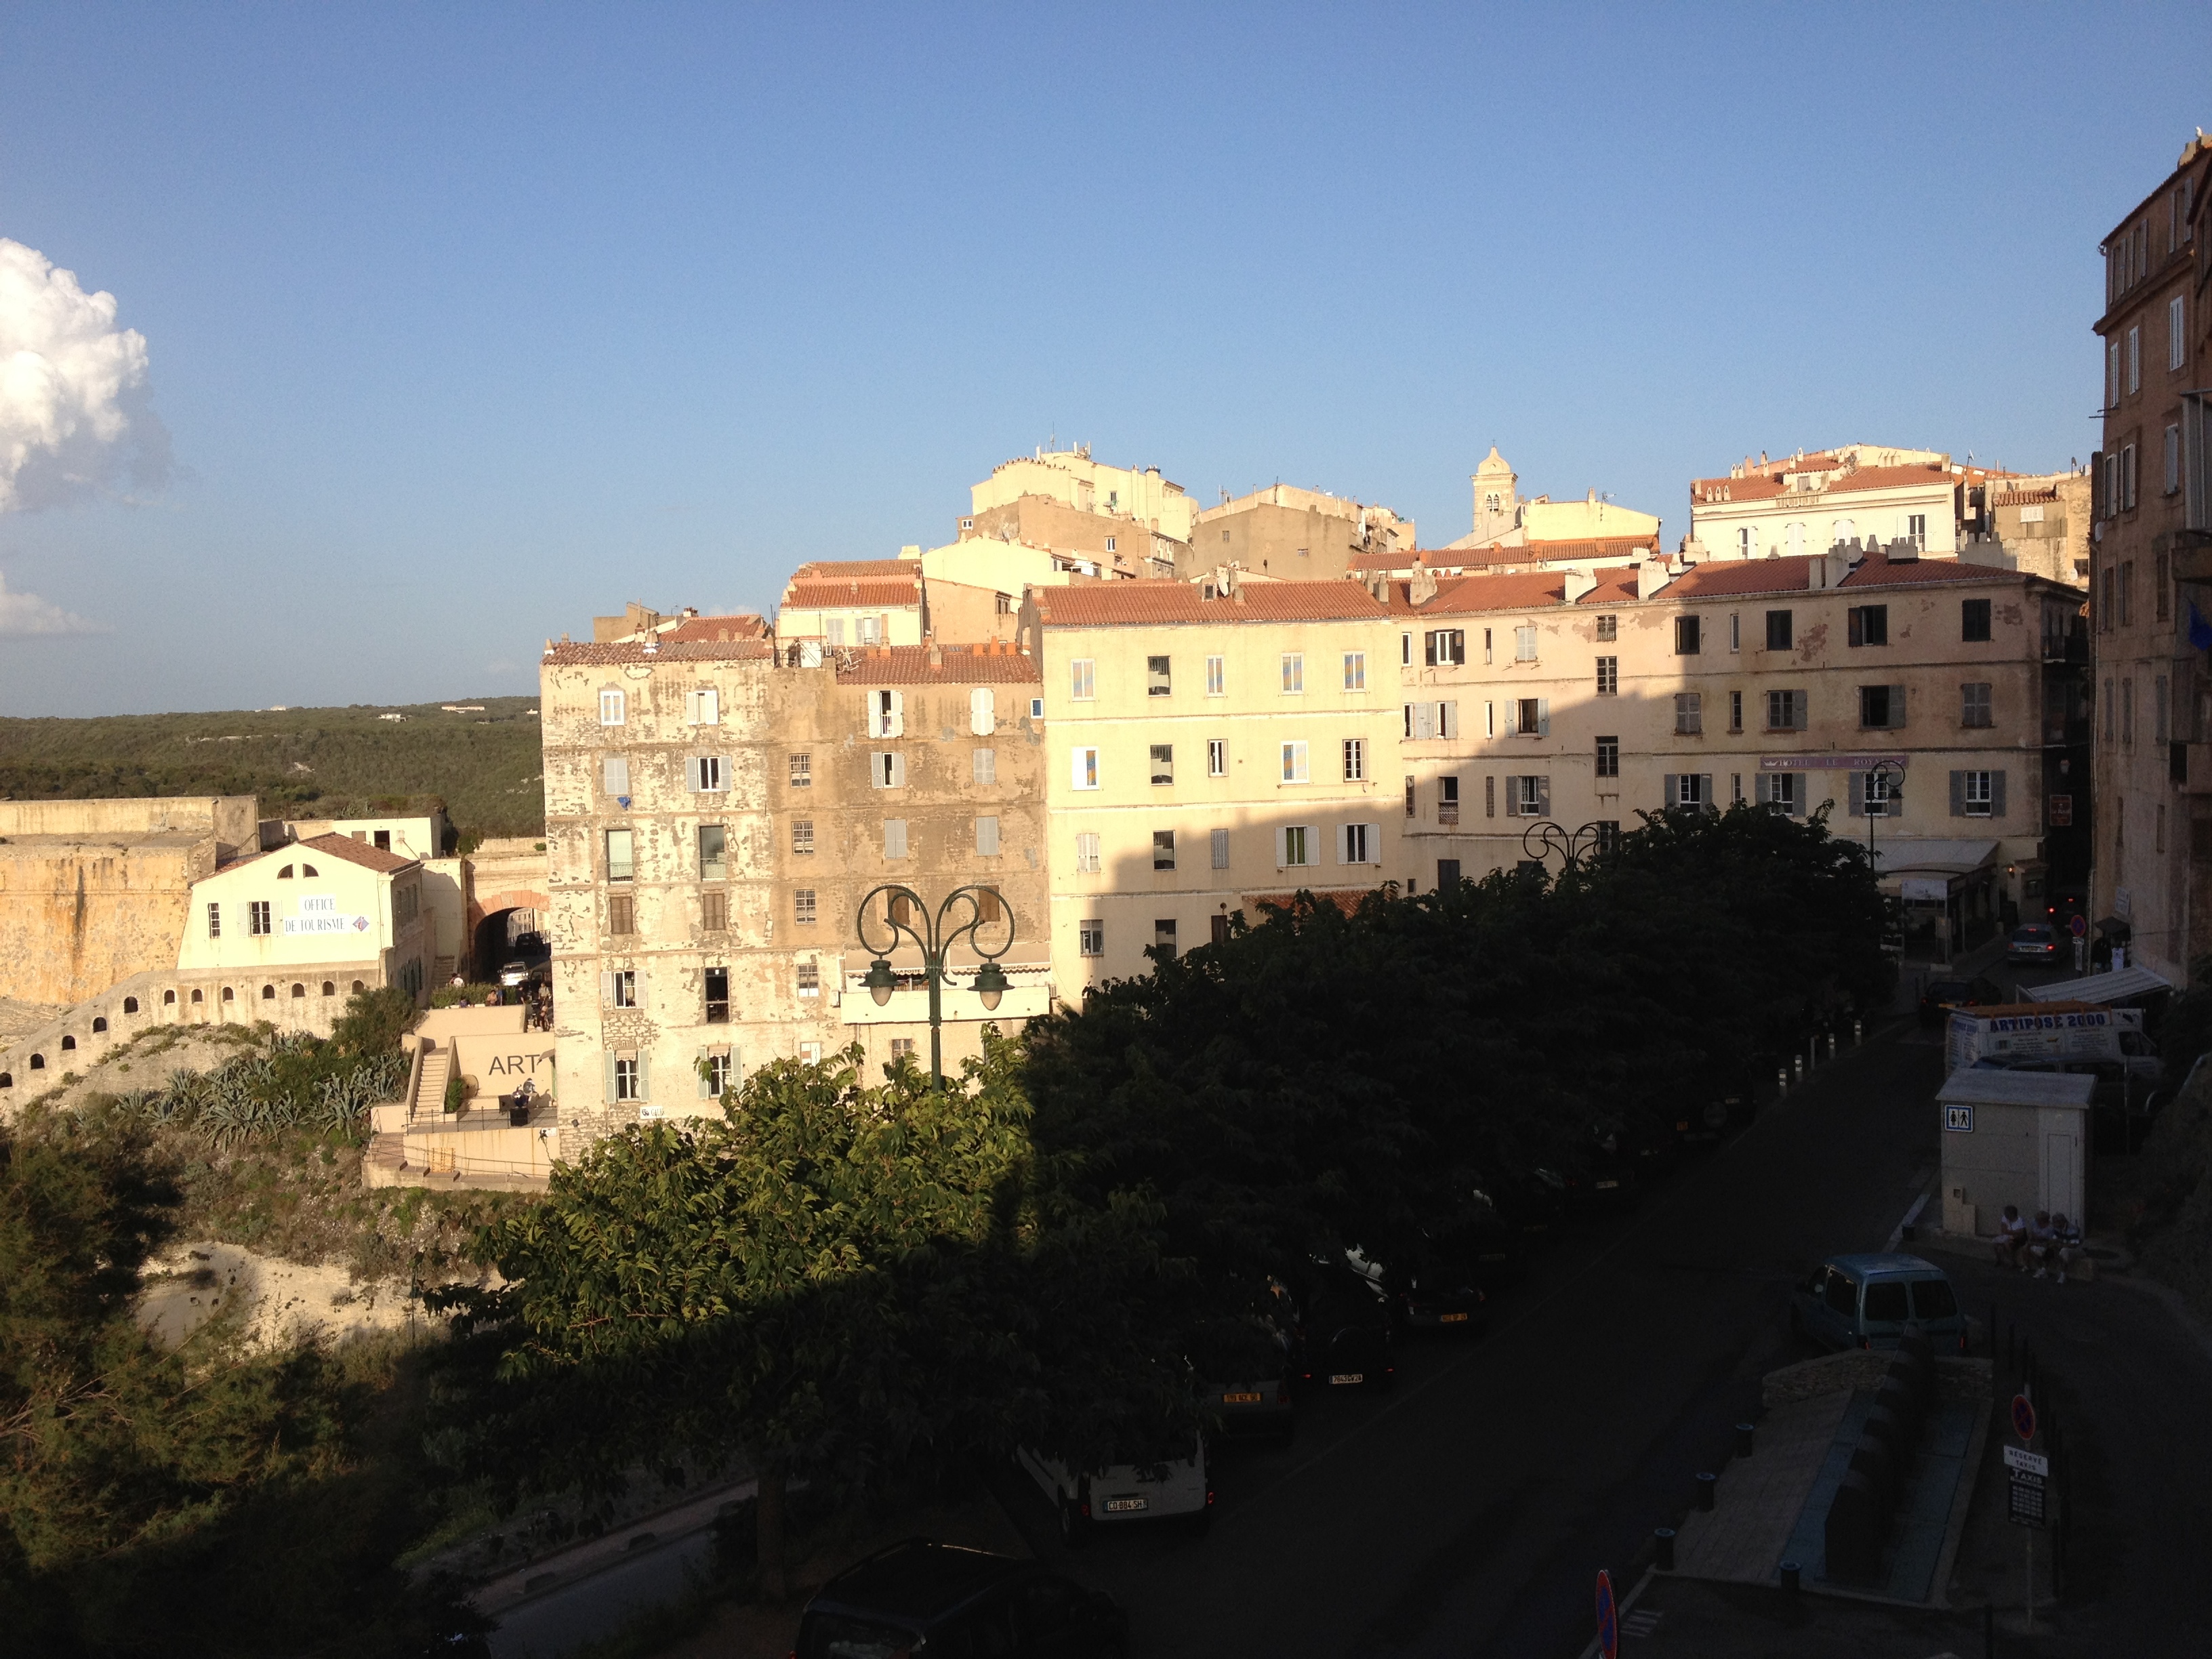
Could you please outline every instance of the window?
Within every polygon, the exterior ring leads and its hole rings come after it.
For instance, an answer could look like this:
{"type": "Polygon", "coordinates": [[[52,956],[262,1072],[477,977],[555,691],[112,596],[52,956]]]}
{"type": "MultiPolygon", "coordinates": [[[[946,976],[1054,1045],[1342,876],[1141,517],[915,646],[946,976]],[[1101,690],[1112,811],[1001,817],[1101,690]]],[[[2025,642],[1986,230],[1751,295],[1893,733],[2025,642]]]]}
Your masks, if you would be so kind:
{"type": "Polygon", "coordinates": [[[977,855],[987,857],[997,856],[1000,851],[1000,820],[997,815],[979,815],[975,821],[975,846],[977,855]]]}
{"type": "Polygon", "coordinates": [[[1417,784],[1414,776],[1408,775],[1404,778],[1404,812],[1406,817],[1411,818],[1417,815],[1417,784]]]}
{"type": "Polygon", "coordinates": [[[1348,691],[1364,691],[1364,652],[1351,652],[1344,653],[1344,689],[1348,691]]]}
{"type": "Polygon", "coordinates": [[[2103,737],[2108,742],[2115,738],[2115,681],[2108,676],[2103,683],[2103,737]]]}
{"type": "Polygon", "coordinates": [[[2161,674],[2154,679],[2154,743],[2162,744],[2168,741],[2168,680],[2161,674]]]}
{"type": "Polygon", "coordinates": [[[1699,618],[1693,617],[1681,617],[1674,620],[1674,654],[1686,655],[1700,654],[1700,638],[1699,618]]]}
{"type": "Polygon", "coordinates": [[[1437,864],[1437,886],[1439,890],[1446,890],[1456,887],[1462,878],[1461,860],[1454,859],[1439,859],[1437,864]]]}
{"type": "Polygon", "coordinates": [[[1548,779],[1528,775],[1511,781],[1516,787],[1513,802],[1513,816],[1540,817],[1547,815],[1548,807],[1548,779]]]}
{"type": "Polygon", "coordinates": [[[1152,866],[1155,872],[1176,870],[1176,838],[1174,830],[1153,831],[1152,839],[1152,866]]]}
{"type": "Polygon", "coordinates": [[[1988,683],[1967,683],[1961,685],[1961,725],[1967,727],[1990,727],[1993,724],[1991,704],[1991,684],[1988,683]]]}
{"type": "Polygon", "coordinates": [[[1741,651],[1741,615],[1732,612],[1729,617],[1729,642],[1728,648],[1730,653],[1736,653],[1741,651]]]}
{"type": "Polygon", "coordinates": [[[1403,632],[1401,638],[1401,666],[1410,666],[1412,662],[1412,633],[1403,632]]]}
{"type": "Polygon", "coordinates": [[[2130,443],[2122,447],[2120,453],[2119,478],[2122,498],[2120,504],[2124,510],[2133,510],[2137,505],[2137,488],[2138,484],[2136,445],[2130,443]]]}
{"type": "Polygon", "coordinates": [[[605,835],[606,878],[610,881],[629,881],[634,878],[633,848],[634,842],[633,832],[628,829],[610,829],[605,835]]]}
{"type": "Polygon", "coordinates": [[[1537,628],[1533,625],[1522,625],[1516,628],[1516,661],[1532,662],[1537,660],[1537,628]]]}
{"type": "Polygon", "coordinates": [[[1071,661],[1071,699],[1077,701],[1087,701],[1095,699],[1095,659],[1078,659],[1071,661]]]}
{"type": "Polygon", "coordinates": [[[619,1103],[636,1103],[643,1098],[639,1060],[635,1057],[617,1056],[612,1061],[615,1100],[619,1103]]]}
{"type": "Polygon", "coordinates": [[[1102,921],[1094,919],[1083,921],[1079,923],[1079,955],[1084,957],[1097,958],[1103,956],[1103,928],[1102,921]]]}
{"type": "Polygon", "coordinates": [[[1913,514],[1899,515],[1900,538],[1909,543],[1917,550],[1924,550],[1926,544],[1926,514],[1913,514]]]}
{"type": "Polygon", "coordinates": [[[603,757],[602,769],[604,793],[618,799],[626,798],[630,792],[628,757],[612,755],[603,757]]]}
{"type": "Polygon", "coordinates": [[[1613,696],[1618,694],[1618,656],[1601,656],[1596,659],[1596,694],[1600,696],[1613,696]]]}
{"type": "Polygon", "coordinates": [[[221,934],[220,903],[210,902],[206,907],[207,936],[211,939],[219,938],[221,934]]]}
{"type": "Polygon", "coordinates": [[[1992,815],[1992,773],[1985,770],[1967,770],[1956,775],[1960,781],[1961,815],[1968,817],[1988,817],[1992,815]]]}
{"type": "Polygon", "coordinates": [[[2168,345],[2167,367],[2170,371],[2181,369],[2185,364],[2186,354],[2185,300],[2180,295],[2170,298],[2168,310],[2168,345]]]}
{"type": "Polygon", "coordinates": [[[1677,735],[1701,735],[1701,693],[1690,692],[1674,694],[1674,731],[1677,735]]]}
{"type": "Polygon", "coordinates": [[[1216,945],[1225,945],[1231,937],[1231,921],[1226,914],[1216,914],[1210,917],[1211,943],[1216,945]]]}
{"type": "Polygon", "coordinates": [[[2157,620],[2170,620],[2172,589],[2170,555],[2161,552],[2155,555],[2154,580],[2154,612],[2157,620]]]}
{"type": "Polygon", "coordinates": [[[1211,867],[1217,870],[1224,870],[1230,867],[1230,831],[1224,828],[1217,828],[1209,832],[1211,867]]]}
{"type": "Polygon", "coordinates": [[[1154,949],[1164,951],[1170,957],[1177,952],[1177,923],[1174,918],[1164,918],[1155,920],[1154,949]]]}
{"type": "Polygon", "coordinates": [[[1346,781],[1364,781],[1364,740],[1360,738],[1343,739],[1342,749],[1343,777],[1346,781]]]}
{"type": "Polygon", "coordinates": [[[1483,660],[1486,665],[1491,665],[1493,660],[1492,629],[1486,628],[1482,630],[1483,647],[1483,660]]]}
{"type": "Polygon", "coordinates": [[[270,903],[267,901],[250,901],[248,904],[248,936],[269,936],[272,932],[270,903]]]}
{"type": "Polygon", "coordinates": [[[1150,745],[1150,772],[1152,783],[1155,786],[1173,785],[1173,745],[1164,744],[1150,745]]]}
{"type": "Polygon", "coordinates": [[[1226,742],[1221,739],[1213,739],[1207,742],[1207,775],[1211,777],[1223,777],[1226,775],[1226,742]]]}
{"type": "Polygon", "coordinates": [[[2119,599],[2118,622],[2122,627],[2131,625],[2133,617],[2134,562],[2130,560],[2122,562],[2119,567],[2119,599]]]}
{"type": "Polygon", "coordinates": [[[2131,677],[2123,677],[2120,682],[2120,741],[2124,745],[2132,744],[2134,734],[2134,684],[2131,677]]]}
{"type": "Polygon", "coordinates": [[[1308,781],[1308,745],[1304,740],[1284,742],[1281,745],[1282,770],[1281,780],[1284,783],[1304,783],[1308,781]]]}
{"type": "Polygon", "coordinates": [[[1785,816],[1802,816],[1804,809],[1803,780],[1799,774],[1790,772],[1759,775],[1755,781],[1758,801],[1779,808],[1785,816]]]}
{"type": "Polygon", "coordinates": [[[611,971],[605,975],[607,1006],[617,1008],[635,1008],[639,1006],[635,969],[620,969],[611,971]]]}
{"type": "Polygon", "coordinates": [[[1794,613],[1789,610],[1770,610],[1765,614],[1765,648],[1771,651],[1788,651],[1794,647],[1794,613]]]}
{"type": "Polygon", "coordinates": [[[1666,779],[1666,805],[1668,808],[1701,811],[1711,804],[1710,775],[1668,775],[1666,779]]]}
{"type": "Polygon", "coordinates": [[[1617,639],[1617,617],[1613,615],[1601,615],[1596,618],[1595,638],[1600,641],[1609,641],[1617,639]]]}
{"type": "Polygon", "coordinates": [[[2117,339],[2107,342],[2106,373],[2106,406],[2107,410],[2118,409],[2120,393],[2120,343],[2117,339]]]}
{"type": "Polygon", "coordinates": [[[1078,747],[1071,750],[1071,788],[1079,791],[1095,790],[1100,788],[1098,752],[1096,747],[1078,747]]]}
{"type": "Polygon", "coordinates": [[[1484,781],[1484,803],[1486,817],[1494,817],[1496,814],[1496,777],[1486,776],[1484,781]]]}
{"type": "Polygon", "coordinates": [[[890,1039],[890,1048],[891,1058],[894,1063],[902,1059],[912,1059],[915,1053],[915,1040],[911,1038],[895,1038],[890,1039]]]}
{"type": "Polygon", "coordinates": [[[1171,696],[1170,657],[1164,655],[1147,656],[1147,696],[1152,697],[1164,697],[1171,696]]]}
{"type": "Polygon", "coordinates": [[[599,693],[599,720],[603,726],[620,726],[626,721],[626,696],[620,689],[607,688],[599,693]]]}
{"type": "Polygon", "coordinates": [[[685,720],[688,724],[712,726],[719,724],[719,695],[716,690],[710,688],[700,688],[685,693],[685,720]]]}
{"type": "Polygon", "coordinates": [[[687,760],[687,784],[694,793],[713,793],[724,791],[726,787],[724,758],[720,757],[697,757],[687,760]]]}
{"type": "Polygon", "coordinates": [[[1905,688],[1902,686],[1873,685],[1860,687],[1861,726],[1868,729],[1899,729],[1905,724],[1905,688]]]}
{"type": "MultiPolygon", "coordinates": [[[[701,825],[696,831],[700,877],[702,881],[720,881],[727,878],[726,830],[721,825],[701,825]]],[[[811,821],[796,821],[793,825],[794,851],[811,852],[812,830],[811,821]],[[805,845],[799,845],[803,832],[805,845]]]]}
{"type": "Polygon", "coordinates": [[[1766,723],[1768,731],[1790,731],[1804,729],[1807,724],[1808,694],[1802,691],[1780,690],[1768,692],[1766,723]]]}
{"type": "Polygon", "coordinates": [[[1308,826],[1290,826],[1278,831],[1280,863],[1286,867],[1305,866],[1311,863],[1308,826]]]}
{"type": "Polygon", "coordinates": [[[703,1018],[705,1023],[728,1023],[730,1016],[729,970],[726,966],[706,967],[703,975],[703,1018]]]}
{"type": "Polygon", "coordinates": [[[1852,606],[1847,613],[1847,642],[1850,647],[1887,645],[1886,605],[1852,606]]]}
{"type": "Polygon", "coordinates": [[[1044,701],[1041,696],[1030,699],[1030,715],[1032,720],[1042,720],[1044,714],[1044,701]]]}
{"type": "Polygon", "coordinates": [[[607,931],[610,935],[627,936],[635,933],[634,899],[629,894],[617,894],[609,896],[607,931]]]}
{"type": "Polygon", "coordinates": [[[900,819],[887,819],[883,822],[884,857],[888,860],[902,860],[908,855],[907,821],[900,819]]]}
{"type": "Polygon", "coordinates": [[[1984,642],[1991,640],[1991,601],[1986,599],[1961,600],[1961,640],[1965,642],[1984,642]]]}
{"type": "Polygon", "coordinates": [[[1001,919],[1003,902],[1000,891],[996,888],[985,887],[978,890],[975,896],[978,921],[985,925],[994,924],[1001,919]]]}
{"type": "Polygon", "coordinates": [[[1597,834],[1595,842],[1596,850],[1601,853],[1611,853],[1618,850],[1620,838],[1620,823],[1617,820],[1599,820],[1596,824],[1597,834]]]}
{"type": "Polygon", "coordinates": [[[2140,325],[2128,328],[2126,334],[2126,389],[2130,395],[2140,391],[2142,377],[2141,331],[2140,325]]]}
{"type": "Polygon", "coordinates": [[[1618,778],[1620,775],[1620,750],[1618,736],[1598,736],[1595,740],[1595,775],[1600,778],[1618,778]]]}
{"type": "Polygon", "coordinates": [[[1729,729],[1732,733],[1743,732],[1743,694],[1739,690],[1731,690],[1729,694],[1729,729]]]}
{"type": "Polygon", "coordinates": [[[1370,826],[1365,823],[1352,823],[1343,826],[1340,862],[1355,865],[1363,865],[1371,862],[1370,826]]]}
{"type": "Polygon", "coordinates": [[[1286,653],[1281,656],[1281,691],[1286,695],[1303,694],[1303,654],[1299,653],[1286,653]]]}
{"type": "Polygon", "coordinates": [[[726,1050],[711,1051],[702,1058],[701,1090],[702,1097],[719,1099],[736,1084],[736,1074],[731,1056],[726,1050]]]}
{"type": "Polygon", "coordinates": [[[1101,868],[1100,835],[1097,832],[1079,832],[1076,836],[1076,869],[1079,873],[1098,873],[1101,868]]]}
{"type": "Polygon", "coordinates": [[[1437,814],[1439,824],[1452,826],[1458,824],[1460,813],[1459,779],[1456,775],[1445,775],[1437,780],[1437,814]]]}
{"type": "Polygon", "coordinates": [[[728,895],[721,890],[703,891],[701,896],[702,930],[709,933],[720,933],[727,931],[728,895]]]}
{"type": "Polygon", "coordinates": [[[811,787],[811,755],[806,752],[793,752],[789,757],[789,785],[794,788],[811,787]]]}
{"type": "Polygon", "coordinates": [[[1738,526],[1736,532],[1736,555],[1739,559],[1747,560],[1756,556],[1758,545],[1757,530],[1755,526],[1738,526]]]}
{"type": "Polygon", "coordinates": [[[2182,449],[2180,425],[2169,423],[2164,429],[2164,493],[2170,495],[2179,493],[2182,487],[2182,449]]]}
{"type": "Polygon", "coordinates": [[[1535,698],[1516,699],[1512,706],[1514,710],[1514,731],[1522,735],[1548,735],[1548,700],[1535,698]]]}
{"type": "Polygon", "coordinates": [[[1225,695],[1225,665],[1224,656],[1212,655],[1206,658],[1206,694],[1211,697],[1225,695]]]}

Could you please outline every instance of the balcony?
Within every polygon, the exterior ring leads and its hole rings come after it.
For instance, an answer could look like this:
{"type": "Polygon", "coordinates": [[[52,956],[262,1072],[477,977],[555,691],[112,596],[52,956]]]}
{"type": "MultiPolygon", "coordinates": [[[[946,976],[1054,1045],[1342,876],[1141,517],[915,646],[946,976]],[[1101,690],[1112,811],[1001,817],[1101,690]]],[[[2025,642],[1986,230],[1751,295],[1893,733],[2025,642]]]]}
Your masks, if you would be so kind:
{"type": "Polygon", "coordinates": [[[1460,805],[1456,803],[1439,804],[1437,810],[1437,823],[1443,827],[1456,827],[1460,821],[1460,805]]]}

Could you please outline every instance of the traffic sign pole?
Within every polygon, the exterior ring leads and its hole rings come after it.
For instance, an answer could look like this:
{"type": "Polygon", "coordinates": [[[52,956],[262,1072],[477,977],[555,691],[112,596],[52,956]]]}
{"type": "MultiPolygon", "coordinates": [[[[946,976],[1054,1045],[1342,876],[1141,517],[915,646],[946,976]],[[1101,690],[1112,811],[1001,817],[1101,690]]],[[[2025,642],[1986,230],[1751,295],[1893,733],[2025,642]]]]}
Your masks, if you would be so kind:
{"type": "Polygon", "coordinates": [[[1595,1606],[1598,1638],[1604,1659],[1617,1659],[1620,1651],[1618,1609],[1612,1580],[1608,1571],[1601,1568],[1597,1574],[1595,1588],[1595,1606]]]}

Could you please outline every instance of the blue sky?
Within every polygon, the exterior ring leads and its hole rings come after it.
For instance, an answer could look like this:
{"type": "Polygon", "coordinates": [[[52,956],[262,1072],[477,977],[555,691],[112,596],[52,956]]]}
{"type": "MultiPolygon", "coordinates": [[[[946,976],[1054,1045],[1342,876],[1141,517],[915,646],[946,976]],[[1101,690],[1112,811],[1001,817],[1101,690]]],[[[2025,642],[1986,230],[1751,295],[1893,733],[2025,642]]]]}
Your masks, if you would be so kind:
{"type": "Polygon", "coordinates": [[[1118,463],[1159,465],[1204,502],[1280,479],[1390,504],[1440,543],[1468,527],[1468,472],[1495,441],[1534,494],[1602,489],[1686,531],[1687,480],[1750,453],[1859,440],[1946,448],[2022,468],[2060,465],[2093,447],[2099,236],[2160,179],[2211,108],[2212,8],[1356,8],[121,7],[70,3],[0,11],[0,234],[73,270],[146,337],[152,400],[174,454],[167,483],[0,515],[0,578],[109,631],[0,639],[0,712],[27,714],[398,701],[532,690],[541,641],[623,604],[768,606],[792,564],[946,540],[974,478],[1055,434],[1118,463]]]}

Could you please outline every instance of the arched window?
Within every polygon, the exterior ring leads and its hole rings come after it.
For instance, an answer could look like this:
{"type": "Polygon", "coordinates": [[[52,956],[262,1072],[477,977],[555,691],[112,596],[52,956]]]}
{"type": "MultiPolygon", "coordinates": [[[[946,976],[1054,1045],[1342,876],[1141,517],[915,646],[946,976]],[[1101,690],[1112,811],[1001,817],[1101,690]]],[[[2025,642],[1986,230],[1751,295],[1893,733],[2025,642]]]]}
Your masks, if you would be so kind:
{"type": "Polygon", "coordinates": [[[201,1004],[204,1000],[203,990],[195,987],[191,992],[190,1000],[192,1004],[201,1004]]]}
{"type": "Polygon", "coordinates": [[[287,865],[279,869],[276,875],[277,879],[289,879],[294,878],[294,866],[287,865]]]}
{"type": "Polygon", "coordinates": [[[262,999],[265,1000],[276,999],[276,993],[273,984],[265,984],[261,994],[262,999]]]}
{"type": "MultiPolygon", "coordinates": [[[[177,993],[174,988],[165,989],[163,995],[163,1005],[167,1006],[174,1006],[177,1001],[177,993]]],[[[196,990],[193,994],[193,1000],[197,1001],[200,997],[196,990]]]]}
{"type": "Polygon", "coordinates": [[[357,979],[351,983],[351,992],[357,994],[363,992],[366,988],[363,981],[357,979]]]}
{"type": "Polygon", "coordinates": [[[64,1035],[61,1041],[61,1047],[64,1051],[72,1051],[77,1047],[73,1035],[64,1035]]]}
{"type": "Polygon", "coordinates": [[[304,999],[307,994],[304,983],[295,981],[290,988],[290,996],[294,999],[304,999]]]}
{"type": "Polygon", "coordinates": [[[45,1069],[46,1063],[43,1055],[34,1053],[30,1056],[30,1069],[34,1070],[45,1069]]]}
{"type": "Polygon", "coordinates": [[[225,1002],[229,1002],[235,1000],[234,988],[227,985],[222,988],[221,1000],[225,1002]]]}
{"type": "Polygon", "coordinates": [[[140,1005],[137,997],[126,997],[124,1001],[123,1011],[126,1015],[137,1013],[140,1010],[140,1005]]]}
{"type": "Polygon", "coordinates": [[[314,878],[319,875],[318,868],[311,864],[304,864],[301,866],[303,876],[308,878],[314,878]]]}
{"type": "Polygon", "coordinates": [[[13,1085],[12,1074],[5,1072],[0,1072],[0,1089],[12,1088],[13,1085]]]}
{"type": "Polygon", "coordinates": [[[336,994],[336,987],[333,981],[325,981],[322,982],[321,990],[321,995],[327,997],[336,994]]]}
{"type": "Polygon", "coordinates": [[[108,1028],[108,1021],[103,1017],[95,1017],[92,1024],[92,1031],[96,1034],[106,1031],[108,1028]]]}

